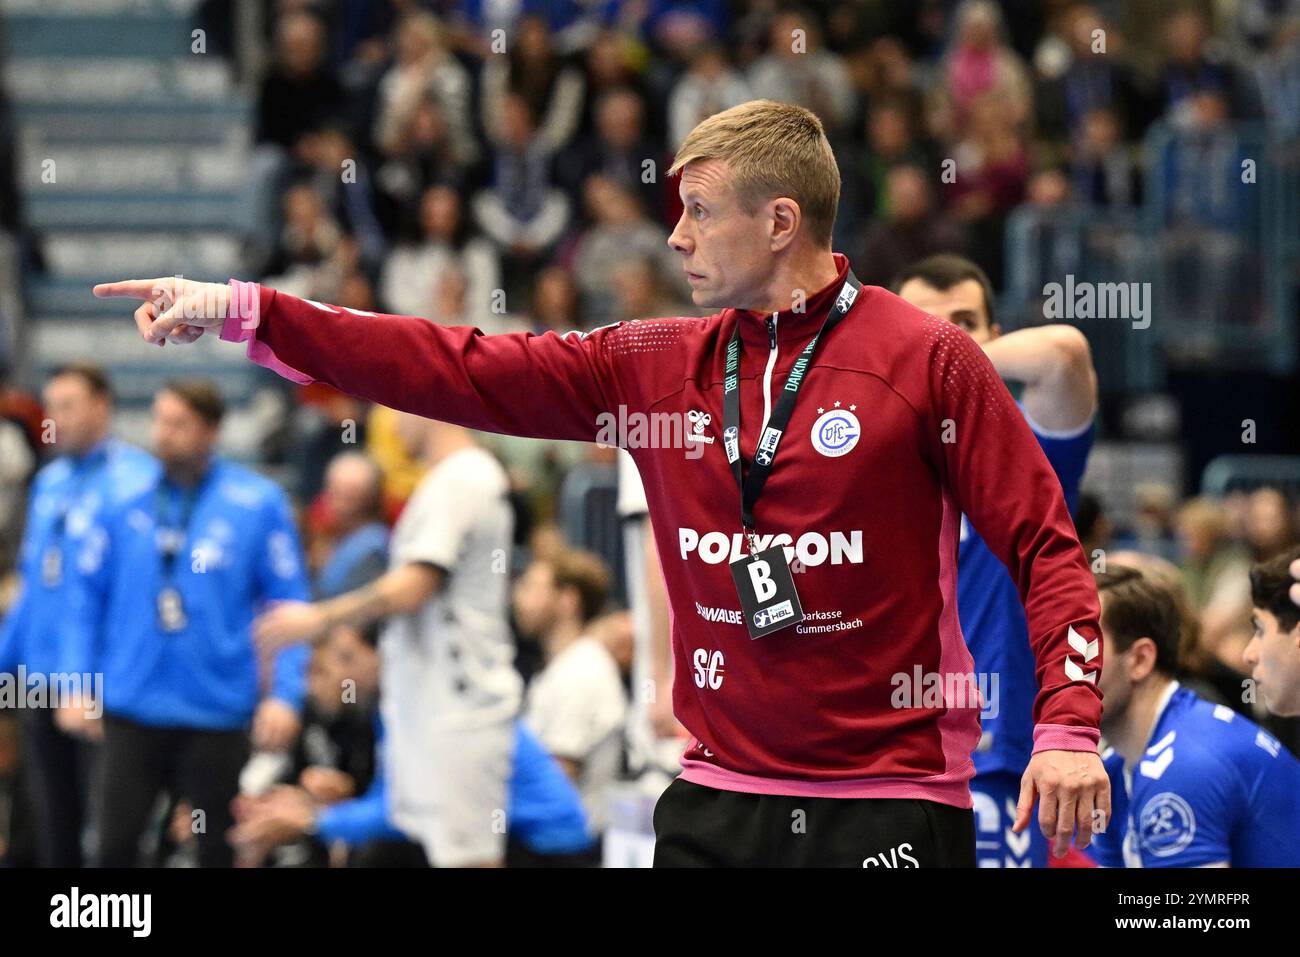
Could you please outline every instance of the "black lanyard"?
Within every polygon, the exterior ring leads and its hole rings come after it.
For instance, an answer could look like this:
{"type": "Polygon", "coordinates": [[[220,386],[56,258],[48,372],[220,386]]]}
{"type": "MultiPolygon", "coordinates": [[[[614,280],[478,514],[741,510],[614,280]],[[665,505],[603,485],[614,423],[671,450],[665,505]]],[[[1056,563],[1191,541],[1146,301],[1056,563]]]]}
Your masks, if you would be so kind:
{"type": "Polygon", "coordinates": [[[163,580],[169,582],[173,579],[175,560],[189,538],[189,529],[194,503],[198,493],[197,487],[183,493],[184,503],[179,524],[167,523],[163,506],[168,496],[165,489],[165,482],[160,481],[156,489],[155,512],[156,534],[160,539],[157,543],[162,561],[162,570],[163,580]]]}
{"type": "Polygon", "coordinates": [[[855,300],[861,284],[850,269],[844,284],[821,327],[800,353],[788,375],[780,396],[762,433],[759,437],[754,459],[746,474],[742,473],[742,465],[739,447],[740,424],[739,375],[742,346],[740,326],[746,319],[740,316],[727,348],[724,384],[724,443],[731,468],[741,495],[741,519],[751,552],[755,551],[753,510],[773,468],[778,444],[788,424],[816,347],[821,338],[845,316],[855,300]]]}

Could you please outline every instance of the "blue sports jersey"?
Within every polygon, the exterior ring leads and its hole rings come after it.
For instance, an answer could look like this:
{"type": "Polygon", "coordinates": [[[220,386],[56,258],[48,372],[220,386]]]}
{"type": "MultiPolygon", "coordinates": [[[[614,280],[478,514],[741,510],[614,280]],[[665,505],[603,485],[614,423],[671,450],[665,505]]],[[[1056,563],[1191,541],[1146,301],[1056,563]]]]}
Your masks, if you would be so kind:
{"type": "Polygon", "coordinates": [[[1016,817],[1022,774],[1008,771],[994,771],[977,775],[970,783],[976,830],[976,866],[1001,868],[1047,867],[1049,862],[1049,843],[1037,824],[1037,803],[1029,826],[1018,834],[1012,830],[1016,817]]]}
{"type": "MultiPolygon", "coordinates": [[[[1034,656],[1029,643],[1025,611],[1016,586],[1005,567],[963,515],[958,566],[958,612],[963,633],[973,658],[975,672],[989,700],[981,717],[981,741],[973,757],[977,775],[1001,770],[1021,774],[1031,759],[1033,736],[1032,706],[1038,686],[1034,656]]],[[[1096,430],[1093,422],[1072,433],[1056,433],[1043,429],[1026,416],[1028,423],[1059,479],[1072,513],[1096,430]]]]}
{"type": "Polygon", "coordinates": [[[53,674],[60,670],[64,629],[80,542],[105,507],[150,485],[156,478],[159,466],[150,455],[130,445],[109,437],[81,457],[62,456],[40,469],[33,483],[18,564],[22,584],[14,604],[0,628],[0,672],[12,673],[20,663],[30,673],[53,674]]]}
{"type": "MultiPolygon", "coordinates": [[[[183,490],[164,476],[105,511],[84,537],[68,618],[65,672],[102,672],[105,712],[149,725],[231,730],[246,726],[260,698],[258,659],[252,640],[252,621],[265,602],[309,598],[293,511],[280,487],[244,466],[216,459],[194,490],[183,490]],[[171,632],[160,626],[159,596],[166,587],[179,591],[185,625],[171,632]],[[173,528],[180,537],[169,574],[165,570],[164,535],[173,528]]],[[[298,708],[304,695],[308,647],[297,644],[277,654],[266,693],[298,708]]]]}
{"type": "Polygon", "coordinates": [[[1087,852],[1103,867],[1185,867],[1224,863],[1239,867],[1300,867],[1300,763],[1277,739],[1227,706],[1212,704],[1172,681],[1137,768],[1125,768],[1121,756],[1110,749],[1102,756],[1112,785],[1112,822],[1105,833],[1097,835],[1087,852]]]}

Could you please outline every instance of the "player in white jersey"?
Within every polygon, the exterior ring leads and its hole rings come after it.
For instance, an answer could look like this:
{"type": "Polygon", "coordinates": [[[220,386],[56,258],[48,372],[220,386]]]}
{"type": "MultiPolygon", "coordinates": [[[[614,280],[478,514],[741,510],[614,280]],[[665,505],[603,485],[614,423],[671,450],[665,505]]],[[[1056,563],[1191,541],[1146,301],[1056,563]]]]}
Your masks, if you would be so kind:
{"type": "Polygon", "coordinates": [[[401,440],[429,466],[393,530],[389,571],[374,583],[320,603],[283,603],[258,620],[258,642],[269,649],[294,640],[315,639],[340,622],[361,625],[387,616],[381,640],[383,716],[389,739],[385,755],[393,824],[422,844],[435,867],[498,866],[504,858],[506,796],[522,682],[513,665],[514,648],[507,621],[510,551],[513,528],[505,471],[466,429],[403,413],[398,423],[401,440]]]}

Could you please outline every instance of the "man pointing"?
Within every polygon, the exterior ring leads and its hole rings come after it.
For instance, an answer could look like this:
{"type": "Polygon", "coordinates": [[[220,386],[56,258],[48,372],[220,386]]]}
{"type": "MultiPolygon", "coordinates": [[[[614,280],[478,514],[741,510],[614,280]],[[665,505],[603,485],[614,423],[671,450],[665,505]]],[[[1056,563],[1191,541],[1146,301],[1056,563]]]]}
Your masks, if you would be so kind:
{"type": "Polygon", "coordinates": [[[1097,597],[1055,475],[993,367],[969,336],[881,289],[861,286],[829,243],[841,185],[834,157],[818,118],[795,105],[755,100],[707,118],[686,138],[675,159],[684,211],[668,243],[680,254],[697,305],[718,308],[710,317],[630,321],[584,333],[484,336],[475,329],[333,307],[239,281],[223,285],[164,279],[97,285],[96,295],[146,299],[134,316],[146,342],[191,342],[212,328],[226,341],[247,342],[249,358],[296,382],[319,381],[396,408],[478,429],[538,438],[596,440],[610,422],[679,421],[677,448],[646,441],[634,426],[623,438],[642,475],[673,616],[674,712],[693,737],[682,759],[683,772],[661,797],[655,815],[657,865],[971,866],[976,858],[969,783],[981,709],[955,607],[959,516],[966,513],[1010,572],[1024,601],[1039,690],[1034,706],[1034,753],[1022,781],[1017,829],[1028,826],[1034,799],[1056,854],[1090,841],[1094,810],[1109,817],[1109,784],[1096,752],[1101,658],[1097,597]]]}

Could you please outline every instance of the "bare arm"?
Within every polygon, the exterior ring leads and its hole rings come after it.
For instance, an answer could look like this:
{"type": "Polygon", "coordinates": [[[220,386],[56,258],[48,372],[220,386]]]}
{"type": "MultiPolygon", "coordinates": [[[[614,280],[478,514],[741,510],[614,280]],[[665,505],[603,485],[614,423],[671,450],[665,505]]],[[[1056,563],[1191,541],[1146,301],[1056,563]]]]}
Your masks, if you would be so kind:
{"type": "Polygon", "coordinates": [[[265,655],[294,642],[320,640],[336,625],[365,626],[386,616],[413,612],[443,587],[445,573],[435,566],[421,562],[408,562],[361,587],[320,603],[290,602],[278,603],[254,622],[254,640],[265,655]]]}
{"type": "Polygon", "coordinates": [[[441,569],[425,563],[411,562],[395,568],[367,585],[320,603],[319,607],[327,629],[339,624],[345,624],[362,627],[378,619],[394,614],[413,613],[441,589],[445,574],[441,569]]]}
{"type": "Polygon", "coordinates": [[[1097,381],[1086,336],[1072,326],[1058,324],[1020,330],[1001,336],[982,345],[1001,378],[1022,382],[1025,387],[1021,402],[1029,418],[1044,429],[1055,431],[1070,431],[1084,426],[1095,412],[1097,404],[1097,381]]]}

